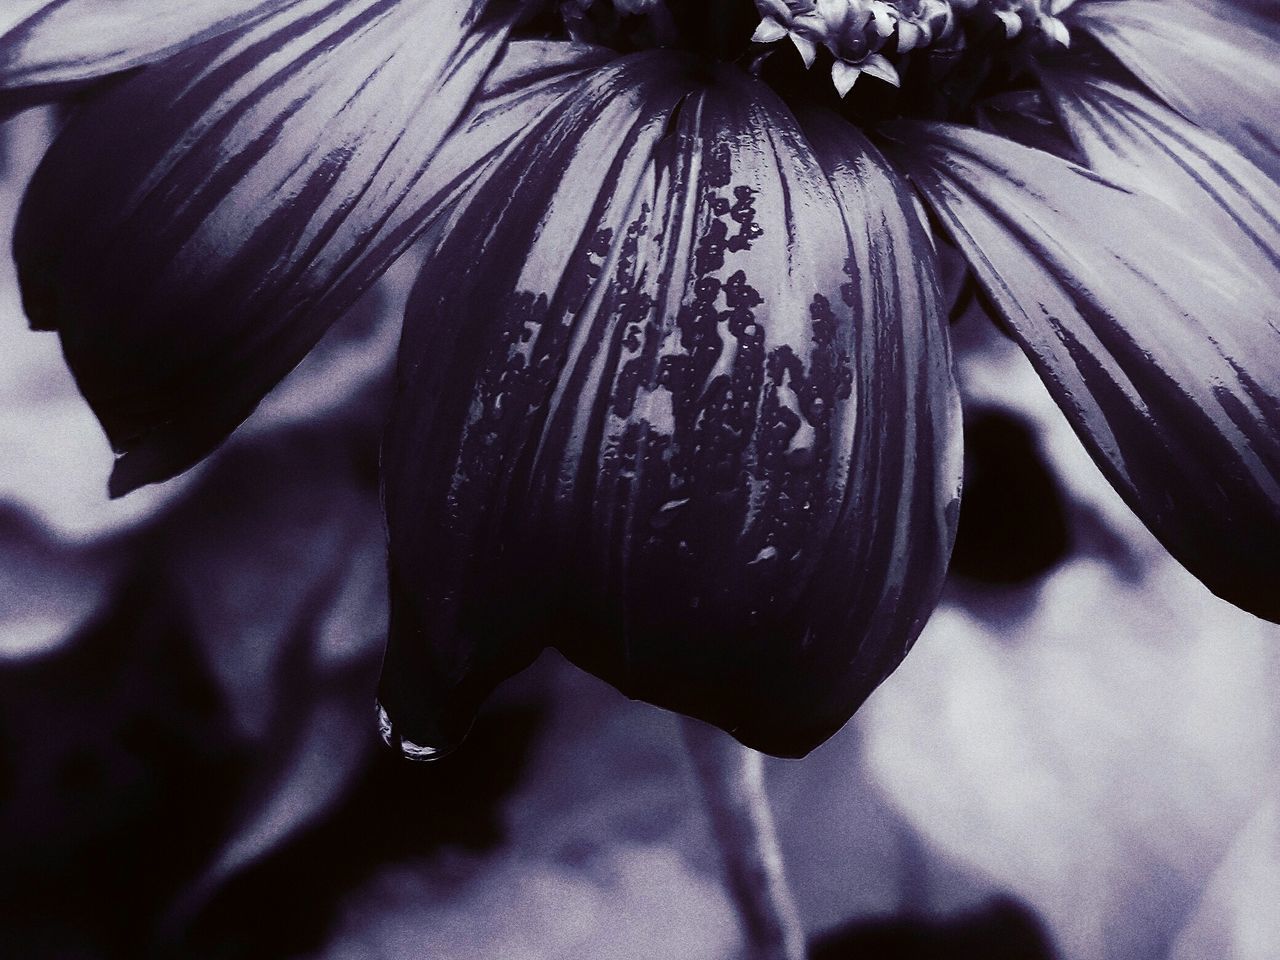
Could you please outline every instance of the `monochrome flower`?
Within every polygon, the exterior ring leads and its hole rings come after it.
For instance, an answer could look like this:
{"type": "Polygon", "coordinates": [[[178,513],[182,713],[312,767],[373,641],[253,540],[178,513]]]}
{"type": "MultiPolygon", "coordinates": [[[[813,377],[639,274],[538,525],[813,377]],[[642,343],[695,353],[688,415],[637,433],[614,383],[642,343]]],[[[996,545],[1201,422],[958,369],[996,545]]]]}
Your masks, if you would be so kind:
{"type": "Polygon", "coordinates": [[[748,0],[491,4],[453,0],[291,0],[207,5],[200,14],[160,0],[122,0],[90,31],[69,18],[91,0],[28,2],[0,20],[0,108],[67,92],[80,102],[29,188],[15,245],[32,325],[59,331],[72,370],[118,452],[115,494],[187,469],[229,433],[370,282],[418,237],[427,236],[426,260],[406,313],[395,407],[382,453],[393,592],[381,697],[384,734],[410,755],[433,756],[458,743],[488,692],[550,645],[631,695],[707,720],[768,753],[802,755],[837,730],[906,653],[936,603],[954,534],[960,482],[960,429],[938,257],[962,256],[990,311],[1026,351],[1106,476],[1171,552],[1220,596],[1275,621],[1280,614],[1280,143],[1260,112],[1280,101],[1280,28],[1271,14],[1212,0],[748,0]]]}

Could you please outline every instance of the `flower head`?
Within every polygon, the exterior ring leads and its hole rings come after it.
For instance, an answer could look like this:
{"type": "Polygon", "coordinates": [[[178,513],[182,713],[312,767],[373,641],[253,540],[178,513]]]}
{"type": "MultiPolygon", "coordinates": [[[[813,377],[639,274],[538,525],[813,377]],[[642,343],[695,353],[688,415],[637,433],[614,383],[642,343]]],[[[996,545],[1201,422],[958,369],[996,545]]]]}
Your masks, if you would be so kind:
{"type": "Polygon", "coordinates": [[[363,288],[418,236],[430,238],[425,265],[408,308],[383,466],[392,574],[391,636],[381,694],[385,735],[412,755],[435,755],[458,741],[489,690],[551,644],[630,694],[713,722],[774,754],[802,754],[838,728],[906,653],[936,601],[954,534],[959,486],[959,420],[937,251],[959,252],[994,312],[1027,352],[1106,475],[1173,554],[1223,597],[1274,620],[1280,607],[1280,144],[1262,113],[1280,100],[1280,48],[1274,19],[1212,0],[769,0],[489,3],[448,0],[289,0],[214,4],[180,13],[158,0],[121,0],[88,31],[66,18],[93,3],[35,1],[0,25],[0,106],[75,89],[84,99],[30,187],[15,245],[32,324],[58,331],[76,377],[120,454],[113,486],[117,494],[186,469],[233,429],[363,288]]]}
{"type": "Polygon", "coordinates": [[[971,25],[985,20],[998,22],[1005,39],[1012,41],[1022,35],[1025,26],[1035,29],[1043,39],[1067,47],[1070,38],[1066,26],[1038,0],[835,0],[756,0],[761,19],[752,38],[756,43],[771,44],[788,38],[803,58],[806,68],[814,66],[820,46],[831,54],[830,72],[835,89],[844,98],[862,74],[899,86],[899,68],[913,52],[963,42],[965,21],[971,25]]]}

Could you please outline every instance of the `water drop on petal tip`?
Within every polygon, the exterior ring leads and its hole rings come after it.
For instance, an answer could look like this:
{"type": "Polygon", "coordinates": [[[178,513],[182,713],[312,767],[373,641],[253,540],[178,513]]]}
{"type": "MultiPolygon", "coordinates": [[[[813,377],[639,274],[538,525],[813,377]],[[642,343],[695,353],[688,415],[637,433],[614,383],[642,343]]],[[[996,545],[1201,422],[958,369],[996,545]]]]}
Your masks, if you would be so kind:
{"type": "Polygon", "coordinates": [[[382,704],[376,703],[379,732],[384,742],[390,747],[398,751],[404,758],[415,761],[429,761],[441,759],[454,751],[458,744],[436,747],[419,744],[403,738],[395,732],[393,722],[382,704]]]}

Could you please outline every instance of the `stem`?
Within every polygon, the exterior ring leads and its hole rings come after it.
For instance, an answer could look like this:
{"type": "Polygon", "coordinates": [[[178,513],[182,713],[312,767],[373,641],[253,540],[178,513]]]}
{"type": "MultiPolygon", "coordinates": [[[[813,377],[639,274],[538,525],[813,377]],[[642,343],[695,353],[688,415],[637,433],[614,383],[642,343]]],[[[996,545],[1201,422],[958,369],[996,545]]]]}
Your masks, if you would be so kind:
{"type": "Polygon", "coordinates": [[[806,954],[804,933],[785,877],[776,831],[764,789],[762,757],[712,726],[682,718],[683,734],[704,798],[716,840],[720,849],[729,890],[743,922],[748,960],[804,960],[806,954]]]}

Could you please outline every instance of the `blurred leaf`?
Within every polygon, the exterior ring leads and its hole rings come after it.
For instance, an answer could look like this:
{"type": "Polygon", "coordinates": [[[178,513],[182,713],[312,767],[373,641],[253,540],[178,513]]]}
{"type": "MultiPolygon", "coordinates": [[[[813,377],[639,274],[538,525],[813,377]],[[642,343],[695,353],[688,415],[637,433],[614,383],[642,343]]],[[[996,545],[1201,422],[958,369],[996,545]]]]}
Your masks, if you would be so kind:
{"type": "Polygon", "coordinates": [[[139,956],[150,940],[154,915],[203,858],[210,839],[223,831],[243,758],[216,695],[171,604],[136,582],[113,596],[107,611],[46,657],[8,665],[0,674],[0,863],[0,901],[5,903],[4,949],[14,956],[39,956],[42,943],[82,939],[93,956],[139,956]]]}
{"type": "Polygon", "coordinates": [[[729,901],[714,881],[691,870],[676,847],[650,844],[618,844],[589,866],[507,858],[479,882],[443,890],[408,868],[389,868],[351,905],[348,922],[317,957],[326,960],[363,960],[374,955],[386,960],[418,960],[423,957],[447,957],[451,960],[606,958],[613,960],[667,960],[676,949],[681,960],[721,960],[735,955],[737,921],[729,901]]]}
{"type": "Polygon", "coordinates": [[[47,653],[75,635],[107,605],[124,559],[113,551],[96,551],[51,537],[33,517],[0,501],[0,669],[27,657],[47,653]]]}
{"type": "Polygon", "coordinates": [[[1273,957],[1280,940],[1280,913],[1275,908],[1280,902],[1280,803],[1273,799],[1264,804],[1241,830],[1212,876],[1201,899],[1179,933],[1170,956],[1171,960],[1200,960],[1211,957],[1221,960],[1268,960],[1273,957]]]}
{"type": "Polygon", "coordinates": [[[937,856],[949,857],[1014,894],[1045,918],[1053,939],[1068,957],[1149,960],[1165,956],[1180,917],[1191,910],[1203,884],[1243,824],[1274,789],[1275,758],[1280,750],[1280,711],[1273,694],[1280,677],[1280,630],[1218,601],[1165,554],[1109,489],[1016,346],[997,343],[977,358],[962,354],[961,381],[968,401],[975,393],[1036,423],[1037,437],[1066,493],[1072,522],[1108,529],[1124,566],[1118,569],[1102,538],[1048,575],[1038,590],[1018,589],[1027,602],[1017,618],[994,618],[980,605],[943,604],[901,670],[869,704],[861,722],[870,774],[937,856]]]}
{"type": "MultiPolygon", "coordinates": [[[[163,913],[174,941],[224,887],[339,807],[378,743],[372,702],[385,626],[385,548],[377,488],[377,449],[405,285],[394,274],[350,311],[236,438],[185,480],[111,503],[105,493],[106,444],[65,368],[55,339],[26,331],[9,272],[0,277],[8,346],[0,373],[9,419],[0,418],[0,445],[16,450],[0,474],[0,491],[22,507],[0,507],[0,605],[13,644],[17,618],[57,648],[37,660],[0,664],[0,689],[21,691],[6,696],[0,771],[7,793],[0,805],[0,845],[19,844],[28,861],[8,852],[35,903],[17,943],[62,943],[68,950],[136,955],[151,944],[163,913]],[[146,881],[120,881],[118,870],[147,869],[146,881]]],[[[24,114],[4,126],[9,176],[0,184],[5,216],[48,129],[40,114],[24,114]]]]}

